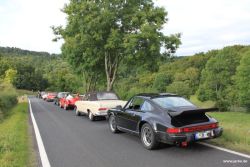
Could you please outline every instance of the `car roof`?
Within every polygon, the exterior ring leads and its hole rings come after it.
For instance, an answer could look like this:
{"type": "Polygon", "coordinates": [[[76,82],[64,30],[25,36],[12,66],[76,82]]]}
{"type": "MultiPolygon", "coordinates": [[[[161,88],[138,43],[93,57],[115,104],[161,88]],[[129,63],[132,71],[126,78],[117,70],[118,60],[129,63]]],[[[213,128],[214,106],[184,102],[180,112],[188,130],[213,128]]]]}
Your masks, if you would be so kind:
{"type": "Polygon", "coordinates": [[[90,94],[103,93],[112,93],[117,94],[113,91],[92,91],[94,92],[89,92],[86,94],[90,94]]]}
{"type": "Polygon", "coordinates": [[[169,96],[167,97],[171,96],[175,96],[179,97],[179,95],[171,93],[142,93],[135,95],[138,96],[146,98],[153,98],[158,97],[169,96]]]}

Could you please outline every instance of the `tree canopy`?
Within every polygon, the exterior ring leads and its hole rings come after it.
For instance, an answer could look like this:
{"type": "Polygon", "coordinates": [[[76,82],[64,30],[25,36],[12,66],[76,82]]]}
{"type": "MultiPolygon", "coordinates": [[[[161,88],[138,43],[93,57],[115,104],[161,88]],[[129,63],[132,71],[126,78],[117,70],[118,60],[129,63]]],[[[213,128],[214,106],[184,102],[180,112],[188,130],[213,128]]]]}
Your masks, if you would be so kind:
{"type": "Polygon", "coordinates": [[[57,37],[56,39],[63,38],[65,42],[62,48],[62,53],[73,66],[85,74],[85,78],[94,78],[95,75],[102,73],[106,74],[107,90],[111,90],[116,79],[119,67],[122,62],[128,65],[143,65],[147,67],[151,70],[155,70],[158,68],[157,61],[164,56],[174,53],[180,43],[180,34],[176,34],[167,36],[161,31],[164,25],[167,21],[167,13],[164,8],[158,7],[155,6],[152,0],[125,0],[127,1],[119,0],[93,0],[89,1],[85,0],[72,0],[64,7],[63,12],[67,14],[67,24],[65,28],[61,27],[52,27],[57,37]],[[164,53],[159,52],[163,50],[164,53]]]}
{"type": "Polygon", "coordinates": [[[240,62],[240,64],[237,69],[237,72],[235,77],[236,85],[238,92],[239,100],[241,104],[247,106],[249,109],[250,107],[250,50],[243,55],[243,56],[240,62]]]}

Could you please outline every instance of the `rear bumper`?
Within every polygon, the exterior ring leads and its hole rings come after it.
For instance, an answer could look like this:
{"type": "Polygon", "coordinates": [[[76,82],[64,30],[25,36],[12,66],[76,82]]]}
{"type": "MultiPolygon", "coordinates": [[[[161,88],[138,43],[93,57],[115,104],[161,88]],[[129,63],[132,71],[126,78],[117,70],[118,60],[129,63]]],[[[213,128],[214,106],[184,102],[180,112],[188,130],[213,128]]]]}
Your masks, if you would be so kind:
{"type": "Polygon", "coordinates": [[[182,142],[194,142],[204,140],[213,139],[211,138],[216,138],[222,135],[223,131],[223,128],[219,127],[215,129],[213,129],[214,135],[213,137],[202,139],[196,140],[195,138],[195,134],[196,132],[189,133],[173,134],[169,134],[165,132],[156,132],[158,141],[169,144],[174,144],[182,142]]]}
{"type": "Polygon", "coordinates": [[[56,99],[52,98],[54,99],[50,98],[47,98],[46,101],[51,102],[52,102],[56,99]]]}
{"type": "Polygon", "coordinates": [[[107,111],[101,111],[103,112],[98,112],[94,113],[94,116],[107,116],[107,114],[108,116],[107,111]]]}
{"type": "Polygon", "coordinates": [[[76,107],[75,104],[68,104],[67,107],[71,109],[74,109],[76,107]]]}

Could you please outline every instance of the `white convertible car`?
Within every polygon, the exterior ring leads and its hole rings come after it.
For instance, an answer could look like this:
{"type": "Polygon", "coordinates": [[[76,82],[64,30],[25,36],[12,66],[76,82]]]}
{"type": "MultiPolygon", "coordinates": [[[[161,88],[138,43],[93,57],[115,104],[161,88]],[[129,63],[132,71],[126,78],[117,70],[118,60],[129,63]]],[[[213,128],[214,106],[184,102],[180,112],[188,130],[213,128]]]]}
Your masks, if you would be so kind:
{"type": "Polygon", "coordinates": [[[107,111],[112,108],[119,106],[123,107],[127,102],[128,101],[123,101],[118,99],[120,98],[113,92],[90,92],[92,93],[87,93],[83,99],[75,103],[75,111],[77,116],[81,115],[82,114],[88,115],[89,119],[92,121],[96,120],[95,119],[95,117],[106,117],[107,115],[107,111]]]}

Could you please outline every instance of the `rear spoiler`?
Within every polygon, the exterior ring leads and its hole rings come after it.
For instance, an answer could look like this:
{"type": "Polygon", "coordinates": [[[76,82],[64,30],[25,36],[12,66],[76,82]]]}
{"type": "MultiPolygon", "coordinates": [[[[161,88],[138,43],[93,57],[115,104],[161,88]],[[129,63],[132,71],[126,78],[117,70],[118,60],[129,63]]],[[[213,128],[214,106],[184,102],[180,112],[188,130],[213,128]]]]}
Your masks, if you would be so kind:
{"type": "Polygon", "coordinates": [[[180,115],[184,116],[185,115],[200,114],[205,114],[207,112],[211,112],[218,111],[218,108],[207,108],[205,109],[197,109],[189,110],[175,111],[177,112],[172,111],[168,111],[168,114],[172,117],[180,116],[180,115]]]}

